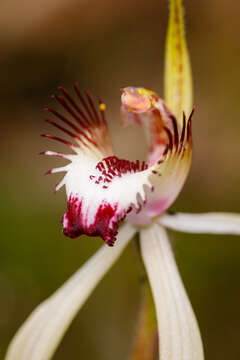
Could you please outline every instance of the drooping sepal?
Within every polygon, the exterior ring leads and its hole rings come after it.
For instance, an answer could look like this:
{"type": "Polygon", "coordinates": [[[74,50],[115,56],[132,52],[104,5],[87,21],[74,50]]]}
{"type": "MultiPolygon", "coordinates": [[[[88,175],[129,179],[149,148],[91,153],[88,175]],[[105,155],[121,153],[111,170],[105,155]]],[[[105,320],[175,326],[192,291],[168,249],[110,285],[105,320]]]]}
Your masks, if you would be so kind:
{"type": "Polygon", "coordinates": [[[48,360],[52,359],[59,344],[74,318],[98,284],[118,258],[137,230],[128,223],[122,226],[119,232],[119,240],[115,247],[110,249],[104,245],[75,273],[53,294],[39,305],[25,321],[13,338],[7,350],[5,360],[48,360]]]}
{"type": "Polygon", "coordinates": [[[157,317],[159,341],[159,360],[204,360],[204,354],[201,336],[195,315],[192,308],[178,270],[167,234],[164,228],[154,223],[151,227],[141,230],[140,235],[141,252],[151,286],[157,317]]]}

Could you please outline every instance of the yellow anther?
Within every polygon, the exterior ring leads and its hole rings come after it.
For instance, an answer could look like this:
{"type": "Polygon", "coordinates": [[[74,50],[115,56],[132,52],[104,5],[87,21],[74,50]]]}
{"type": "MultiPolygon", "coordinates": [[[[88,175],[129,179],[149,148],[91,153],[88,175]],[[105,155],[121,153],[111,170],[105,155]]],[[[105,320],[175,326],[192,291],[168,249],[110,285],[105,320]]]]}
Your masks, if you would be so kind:
{"type": "Polygon", "coordinates": [[[141,89],[139,89],[138,92],[139,95],[143,95],[144,93],[145,92],[141,89]]]}
{"type": "Polygon", "coordinates": [[[101,111],[105,111],[106,109],[106,105],[103,103],[101,103],[99,104],[99,108],[101,111]]]}

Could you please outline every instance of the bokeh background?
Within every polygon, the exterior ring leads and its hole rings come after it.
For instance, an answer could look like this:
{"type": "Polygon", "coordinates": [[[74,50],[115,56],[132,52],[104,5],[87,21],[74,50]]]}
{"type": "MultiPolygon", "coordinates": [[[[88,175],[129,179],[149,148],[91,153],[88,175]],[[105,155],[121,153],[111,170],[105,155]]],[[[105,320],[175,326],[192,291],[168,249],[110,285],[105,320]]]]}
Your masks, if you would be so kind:
{"type": "MultiPolygon", "coordinates": [[[[103,242],[97,238],[68,239],[62,235],[60,219],[66,207],[64,190],[53,196],[52,191],[59,176],[44,177],[43,172],[61,160],[38,157],[38,152],[48,149],[60,149],[61,147],[41,138],[38,134],[52,130],[43,120],[47,117],[41,109],[46,105],[55,106],[50,96],[60,84],[71,90],[74,81],[78,80],[81,88],[90,90],[104,99],[108,106],[107,112],[112,137],[118,156],[143,159],[145,155],[144,137],[140,129],[121,129],[119,124],[120,88],[129,85],[142,85],[162,93],[164,39],[166,31],[168,4],[167,0],[120,0],[38,0],[2,0],[0,4],[0,55],[1,159],[0,196],[1,200],[0,257],[0,360],[4,355],[7,345],[19,326],[36,305],[48,296],[68,278],[103,242]]],[[[239,94],[240,72],[239,19],[240,3],[234,0],[185,0],[188,44],[190,49],[195,83],[194,150],[193,166],[185,187],[172,209],[190,212],[215,211],[240,211],[239,181],[240,129],[239,94]]],[[[240,238],[236,236],[190,235],[171,233],[179,267],[198,319],[205,345],[206,359],[217,360],[236,360],[240,358],[239,338],[240,334],[240,238]]],[[[55,360],[79,359],[118,360],[127,358],[131,347],[140,298],[137,261],[131,244],[116,265],[97,288],[73,323],[54,357],[55,360]]]]}

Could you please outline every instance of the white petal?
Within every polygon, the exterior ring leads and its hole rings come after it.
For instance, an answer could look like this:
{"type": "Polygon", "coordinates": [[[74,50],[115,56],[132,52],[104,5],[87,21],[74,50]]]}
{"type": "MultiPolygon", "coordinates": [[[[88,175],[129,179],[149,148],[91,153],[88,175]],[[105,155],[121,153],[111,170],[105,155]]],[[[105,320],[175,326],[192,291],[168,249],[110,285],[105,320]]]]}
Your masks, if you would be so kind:
{"type": "Polygon", "coordinates": [[[158,323],[160,360],[204,360],[201,338],[196,319],[186,293],[178,271],[165,229],[155,223],[152,226],[141,231],[140,235],[141,241],[141,249],[144,262],[149,278],[153,294],[155,304],[158,323]]]}
{"type": "Polygon", "coordinates": [[[55,187],[56,192],[65,184],[68,199],[67,210],[63,217],[63,233],[73,239],[83,234],[91,236],[101,236],[108,245],[112,246],[115,242],[119,224],[132,209],[137,213],[142,208],[146,198],[145,190],[152,187],[149,177],[154,169],[149,169],[145,162],[134,162],[118,159],[113,154],[112,147],[108,132],[108,128],[105,116],[106,105],[100,100],[97,107],[94,103],[94,99],[87,91],[84,95],[80,93],[78,85],[75,83],[74,87],[77,98],[77,102],[63,86],[58,88],[61,94],[53,96],[62,106],[65,111],[61,114],[53,109],[48,108],[44,109],[56,117],[57,122],[51,119],[45,121],[57,128],[72,139],[73,143],[67,140],[48,134],[43,134],[44,137],[58,141],[70,147],[76,153],[71,155],[65,155],[59,152],[47,151],[41,153],[45,155],[52,155],[64,158],[72,162],[66,166],[52,169],[46,173],[49,174],[66,171],[66,175],[55,187]]]}
{"type": "Polygon", "coordinates": [[[98,283],[120,255],[123,250],[136,231],[130,224],[124,224],[119,232],[117,245],[113,248],[110,248],[105,245],[90,259],[61,287],[48,299],[38,306],[21,327],[13,339],[9,347],[5,360],[47,360],[51,358],[55,350],[74,317],[98,283]]]}
{"type": "Polygon", "coordinates": [[[177,213],[172,215],[166,214],[158,218],[158,222],[162,225],[174,230],[185,232],[198,233],[228,234],[240,234],[240,215],[232,213],[211,213],[193,214],[177,213]]]}
{"type": "Polygon", "coordinates": [[[144,163],[122,160],[115,157],[108,157],[99,162],[92,161],[83,154],[79,154],[72,162],[67,173],[64,178],[68,200],[68,205],[67,210],[63,218],[64,234],[73,238],[78,237],[84,233],[90,236],[100,235],[108,245],[112,245],[116,239],[117,230],[120,221],[124,219],[129,211],[133,210],[137,211],[144,203],[146,199],[145,191],[146,187],[151,188],[149,177],[152,173],[151,168],[146,169],[144,163]]]}

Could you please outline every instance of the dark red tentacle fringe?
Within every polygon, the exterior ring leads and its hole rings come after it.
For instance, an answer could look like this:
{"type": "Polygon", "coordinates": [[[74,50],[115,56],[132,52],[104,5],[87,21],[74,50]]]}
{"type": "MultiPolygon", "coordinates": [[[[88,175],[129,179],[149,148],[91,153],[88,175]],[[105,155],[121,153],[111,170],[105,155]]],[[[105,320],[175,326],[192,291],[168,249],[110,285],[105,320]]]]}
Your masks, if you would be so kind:
{"type": "MultiPolygon", "coordinates": [[[[75,82],[74,87],[78,100],[80,100],[80,107],[67,90],[61,86],[57,87],[63,96],[55,94],[51,96],[58,101],[67,113],[78,125],[75,124],[66,117],[55,110],[47,107],[44,110],[52,114],[71,128],[73,132],[57,124],[55,121],[47,119],[46,121],[54,126],[86,147],[91,144],[95,147],[97,147],[104,152],[104,147],[106,143],[108,147],[106,152],[109,153],[111,145],[108,135],[107,123],[105,117],[105,109],[101,100],[99,100],[99,105],[97,108],[91,94],[87,91],[85,91],[84,95],[81,94],[77,83],[75,82]],[[96,128],[101,130],[96,132],[96,128]]],[[[69,146],[74,147],[72,143],[54,136],[49,135],[45,136],[59,141],[69,146]]]]}

